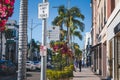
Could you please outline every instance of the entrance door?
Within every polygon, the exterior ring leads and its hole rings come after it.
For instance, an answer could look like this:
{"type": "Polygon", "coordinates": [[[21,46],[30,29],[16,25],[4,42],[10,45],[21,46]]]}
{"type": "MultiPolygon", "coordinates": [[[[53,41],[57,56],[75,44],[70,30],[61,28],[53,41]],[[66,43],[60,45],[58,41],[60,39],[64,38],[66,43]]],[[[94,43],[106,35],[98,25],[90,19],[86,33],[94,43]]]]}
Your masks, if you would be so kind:
{"type": "Polygon", "coordinates": [[[120,80],[120,37],[117,37],[117,47],[118,45],[117,52],[118,56],[117,59],[118,65],[117,66],[118,72],[117,76],[118,74],[118,80],[120,80]]]}

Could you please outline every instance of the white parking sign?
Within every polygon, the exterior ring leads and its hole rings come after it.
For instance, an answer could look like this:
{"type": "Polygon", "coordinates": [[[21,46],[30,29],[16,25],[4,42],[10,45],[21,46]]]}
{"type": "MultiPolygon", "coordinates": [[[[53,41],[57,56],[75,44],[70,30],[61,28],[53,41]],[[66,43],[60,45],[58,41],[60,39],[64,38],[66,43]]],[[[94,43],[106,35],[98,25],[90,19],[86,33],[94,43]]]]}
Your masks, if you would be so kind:
{"type": "Polygon", "coordinates": [[[47,47],[46,46],[42,46],[41,44],[40,49],[40,55],[42,56],[46,56],[47,54],[47,47]]]}
{"type": "Polygon", "coordinates": [[[44,18],[48,18],[49,16],[49,3],[47,2],[45,3],[39,3],[38,6],[38,18],[43,19],[44,18]]]}

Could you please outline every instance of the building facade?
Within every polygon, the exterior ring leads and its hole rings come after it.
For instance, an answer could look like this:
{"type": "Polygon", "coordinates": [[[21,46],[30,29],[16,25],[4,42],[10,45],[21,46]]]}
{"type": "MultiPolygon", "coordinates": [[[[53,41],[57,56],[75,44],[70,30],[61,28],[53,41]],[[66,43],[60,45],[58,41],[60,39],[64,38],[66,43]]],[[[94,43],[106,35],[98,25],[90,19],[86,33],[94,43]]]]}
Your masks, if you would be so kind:
{"type": "Polygon", "coordinates": [[[92,42],[93,48],[92,46],[93,60],[93,68],[95,72],[102,76],[102,78],[108,78],[114,80],[120,80],[120,0],[91,0],[92,6],[92,36],[93,44],[92,42]]]}
{"type": "Polygon", "coordinates": [[[1,50],[2,49],[1,51],[2,55],[1,59],[11,60],[12,62],[17,63],[18,55],[18,37],[19,31],[18,33],[19,27],[20,26],[18,26],[16,21],[14,20],[9,20],[6,24],[6,29],[2,34],[2,38],[0,39],[2,42],[1,50]]]}
{"type": "Polygon", "coordinates": [[[90,66],[91,64],[91,56],[90,52],[91,44],[91,33],[90,32],[86,32],[85,34],[84,41],[84,47],[82,55],[83,58],[82,59],[84,63],[86,66],[90,66]]]}

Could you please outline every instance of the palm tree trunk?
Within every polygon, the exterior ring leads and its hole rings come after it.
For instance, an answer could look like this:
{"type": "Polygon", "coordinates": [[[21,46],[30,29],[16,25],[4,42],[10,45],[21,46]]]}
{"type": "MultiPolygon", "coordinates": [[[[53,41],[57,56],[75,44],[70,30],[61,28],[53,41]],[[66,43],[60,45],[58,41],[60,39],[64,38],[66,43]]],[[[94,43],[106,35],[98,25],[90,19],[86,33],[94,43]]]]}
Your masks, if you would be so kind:
{"type": "Polygon", "coordinates": [[[26,80],[26,61],[27,47],[27,19],[28,5],[28,0],[20,0],[20,9],[19,24],[19,42],[18,51],[19,49],[18,54],[18,79],[16,80],[26,80]]]}

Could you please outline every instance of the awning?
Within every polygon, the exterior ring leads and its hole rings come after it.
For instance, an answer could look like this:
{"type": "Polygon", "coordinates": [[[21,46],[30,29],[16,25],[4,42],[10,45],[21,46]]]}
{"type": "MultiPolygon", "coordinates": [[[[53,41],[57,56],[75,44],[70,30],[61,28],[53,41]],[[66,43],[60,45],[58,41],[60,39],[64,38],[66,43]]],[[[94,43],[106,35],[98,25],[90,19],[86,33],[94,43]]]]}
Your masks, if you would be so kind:
{"type": "Polygon", "coordinates": [[[91,50],[93,50],[97,47],[101,45],[101,43],[97,44],[93,46],[92,46],[91,50]]]}

